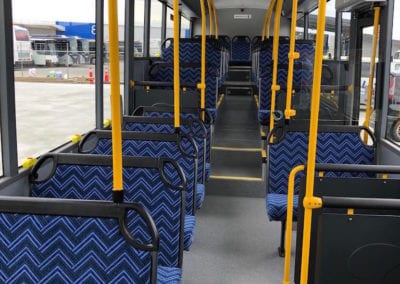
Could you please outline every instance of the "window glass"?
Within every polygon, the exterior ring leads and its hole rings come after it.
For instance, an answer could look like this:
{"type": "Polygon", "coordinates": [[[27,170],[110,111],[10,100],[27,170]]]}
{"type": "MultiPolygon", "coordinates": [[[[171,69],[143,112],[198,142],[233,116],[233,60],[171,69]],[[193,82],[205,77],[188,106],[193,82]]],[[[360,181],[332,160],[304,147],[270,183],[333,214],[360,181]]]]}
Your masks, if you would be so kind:
{"type": "MultiPolygon", "coordinates": [[[[93,25],[95,21],[95,0],[71,0],[60,8],[60,1],[46,0],[35,1],[21,0],[13,0],[13,14],[14,24],[21,27],[18,32],[19,36],[14,43],[14,51],[19,53],[16,59],[21,60],[27,53],[32,63],[28,66],[22,62],[15,63],[15,91],[18,159],[19,165],[25,157],[36,157],[69,141],[72,135],[85,133],[95,127],[95,87],[93,83],[94,73],[95,30],[93,25]],[[25,30],[30,34],[31,41],[27,45],[23,42],[25,30]],[[46,7],[45,14],[42,7],[46,7]],[[64,28],[55,28],[60,26],[64,28]]],[[[119,38],[123,42],[124,21],[123,17],[124,1],[119,1],[119,38]]],[[[108,83],[104,89],[105,118],[110,117],[109,102],[110,91],[108,83]]],[[[108,20],[105,16],[105,42],[108,42],[108,20]]],[[[108,63],[106,60],[105,75],[109,76],[108,63]]]]}
{"type": "Polygon", "coordinates": [[[173,30],[174,24],[173,19],[174,15],[173,14],[173,10],[171,8],[167,7],[166,24],[166,38],[172,38],[173,36],[173,30]]]}
{"type": "Polygon", "coordinates": [[[183,38],[190,38],[191,34],[190,25],[190,20],[189,20],[182,16],[181,19],[181,33],[180,37],[183,38]]]}
{"type": "Polygon", "coordinates": [[[150,53],[149,51],[150,56],[159,57],[160,57],[161,52],[161,36],[162,8],[162,4],[160,1],[156,0],[152,0],[151,3],[150,29],[150,53]]]}
{"type": "Polygon", "coordinates": [[[392,59],[390,67],[390,73],[391,71],[389,86],[388,102],[387,123],[386,130],[387,128],[386,138],[395,143],[400,144],[400,29],[398,28],[400,24],[400,0],[395,0],[394,5],[394,12],[392,40],[392,59]]]}
{"type": "Polygon", "coordinates": [[[134,53],[135,57],[142,57],[143,55],[144,32],[144,12],[145,14],[144,0],[136,0],[135,3],[135,17],[134,24],[135,22],[134,41],[134,53]]]}

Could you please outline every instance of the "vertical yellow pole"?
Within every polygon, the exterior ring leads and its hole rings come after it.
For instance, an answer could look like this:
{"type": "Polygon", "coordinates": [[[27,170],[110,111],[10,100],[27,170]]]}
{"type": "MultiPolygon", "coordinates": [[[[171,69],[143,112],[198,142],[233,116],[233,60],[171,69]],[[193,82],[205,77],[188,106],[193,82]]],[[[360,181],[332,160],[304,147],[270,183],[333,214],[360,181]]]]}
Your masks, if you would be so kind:
{"type": "Polygon", "coordinates": [[[115,202],[123,202],[123,184],[122,161],[122,148],[121,125],[121,116],[120,93],[119,55],[118,25],[117,0],[108,0],[109,10],[109,36],[110,58],[110,69],[111,91],[112,134],[113,179],[113,197],[115,202]]]}
{"type": "Polygon", "coordinates": [[[293,216],[294,193],[295,189],[295,178],[298,172],[304,171],[304,165],[300,165],[293,168],[290,173],[288,181],[288,190],[287,213],[286,223],[285,238],[285,248],[286,246],[285,255],[284,269],[283,280],[283,284],[290,284],[290,272],[291,252],[292,238],[293,216]]]}
{"type": "Polygon", "coordinates": [[[179,52],[180,48],[179,29],[179,23],[180,19],[179,14],[179,0],[174,0],[173,4],[174,12],[174,40],[173,38],[174,46],[174,102],[174,124],[176,131],[179,131],[180,123],[180,63],[179,52]]]}
{"type": "Polygon", "coordinates": [[[298,52],[295,52],[296,30],[297,12],[298,0],[292,0],[292,14],[291,25],[290,42],[290,46],[288,56],[289,60],[288,73],[287,84],[287,88],[286,107],[284,115],[285,115],[285,119],[289,119],[293,116],[295,116],[296,112],[292,107],[291,103],[292,101],[293,74],[294,70],[294,60],[299,58],[300,56],[298,52]]]}
{"type": "MultiPolygon", "coordinates": [[[[363,125],[368,128],[370,124],[370,120],[372,112],[372,100],[373,90],[374,80],[373,82],[375,72],[376,58],[377,48],[377,44],[379,36],[379,31],[380,11],[380,7],[375,7],[374,10],[374,17],[373,40],[373,45],[371,57],[370,70],[368,87],[367,92],[368,96],[367,97],[366,111],[365,118],[363,125]]],[[[368,143],[368,134],[365,130],[364,134],[364,138],[363,136],[364,143],[368,143]]]]}
{"type": "Polygon", "coordinates": [[[300,284],[306,284],[308,280],[310,245],[311,224],[312,218],[312,208],[318,208],[320,202],[314,196],[314,182],[317,142],[318,120],[319,115],[320,93],[322,66],[323,54],[324,34],[326,18],[326,0],[319,0],[319,8],[317,24],[316,46],[314,66],[313,76],[312,97],[311,107],[310,128],[309,139],[308,156],[306,182],[306,193],[303,203],[304,209],[304,222],[303,237],[302,252],[301,269],[300,284]]]}
{"type": "Polygon", "coordinates": [[[200,1],[201,11],[201,17],[202,21],[201,28],[202,32],[201,43],[201,81],[197,88],[201,90],[201,96],[200,100],[202,115],[202,119],[204,122],[205,118],[205,90],[206,86],[205,82],[206,54],[206,17],[204,1],[202,0],[198,0],[200,1]]]}
{"type": "MultiPolygon", "coordinates": [[[[262,37],[262,41],[266,40],[265,39],[266,29],[267,21],[267,17],[269,8],[268,8],[265,14],[263,22],[261,37],[262,37]]],[[[270,4],[271,6],[271,1],[270,4]]]]}
{"type": "Polygon", "coordinates": [[[214,31],[213,18],[212,7],[211,0],[207,0],[208,9],[209,15],[209,34],[210,36],[214,35],[214,31]]]}
{"type": "Polygon", "coordinates": [[[218,19],[216,10],[215,6],[213,2],[213,0],[212,1],[212,8],[214,16],[215,30],[215,36],[217,40],[219,37],[219,32],[218,19]]]}
{"type": "Polygon", "coordinates": [[[273,54],[272,52],[273,60],[273,72],[272,76],[271,95],[270,120],[270,124],[269,131],[272,131],[274,127],[274,117],[276,98],[276,92],[280,90],[280,86],[277,83],[278,60],[279,45],[280,27],[280,22],[283,0],[277,0],[277,4],[275,12],[274,23],[274,27],[273,50],[273,54]]]}
{"type": "Polygon", "coordinates": [[[265,35],[268,40],[270,36],[270,24],[273,11],[274,8],[277,0],[271,0],[271,2],[267,12],[267,19],[265,31],[265,35]]]}

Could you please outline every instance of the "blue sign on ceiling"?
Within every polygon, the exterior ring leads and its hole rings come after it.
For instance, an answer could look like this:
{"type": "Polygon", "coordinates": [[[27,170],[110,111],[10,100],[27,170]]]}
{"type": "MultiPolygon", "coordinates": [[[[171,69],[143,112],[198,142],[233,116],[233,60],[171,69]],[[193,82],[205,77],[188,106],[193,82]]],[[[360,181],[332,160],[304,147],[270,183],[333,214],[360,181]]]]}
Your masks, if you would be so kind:
{"type": "Polygon", "coordinates": [[[76,36],[83,38],[90,39],[95,39],[96,29],[96,27],[94,23],[88,23],[70,22],[66,22],[56,21],[56,25],[64,26],[65,28],[65,32],[57,31],[57,35],[76,36]]]}

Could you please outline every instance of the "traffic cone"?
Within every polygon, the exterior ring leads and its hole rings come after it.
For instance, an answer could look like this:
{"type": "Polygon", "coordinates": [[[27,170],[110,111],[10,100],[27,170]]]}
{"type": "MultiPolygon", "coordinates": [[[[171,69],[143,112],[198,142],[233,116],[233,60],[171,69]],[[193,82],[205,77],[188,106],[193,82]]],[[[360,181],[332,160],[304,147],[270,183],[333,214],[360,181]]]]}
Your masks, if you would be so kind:
{"type": "Polygon", "coordinates": [[[92,68],[89,68],[88,75],[89,80],[90,84],[94,84],[94,79],[93,72],[92,68]]]}
{"type": "Polygon", "coordinates": [[[109,83],[109,73],[108,68],[105,68],[104,75],[104,83],[109,83]]]}

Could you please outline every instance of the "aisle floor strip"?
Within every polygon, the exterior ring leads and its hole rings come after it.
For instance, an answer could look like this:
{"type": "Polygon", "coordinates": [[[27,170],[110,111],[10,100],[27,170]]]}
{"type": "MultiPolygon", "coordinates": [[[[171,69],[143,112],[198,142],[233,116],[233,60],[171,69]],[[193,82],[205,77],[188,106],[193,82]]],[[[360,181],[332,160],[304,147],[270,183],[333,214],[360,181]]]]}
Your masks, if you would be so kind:
{"type": "Polygon", "coordinates": [[[263,149],[261,148],[248,148],[230,147],[226,147],[214,146],[210,148],[213,150],[229,151],[242,152],[262,152],[263,149]]]}
{"type": "Polygon", "coordinates": [[[262,180],[262,178],[253,177],[249,177],[233,176],[221,176],[211,175],[210,177],[211,179],[228,180],[246,181],[254,181],[261,182],[262,180]]]}

